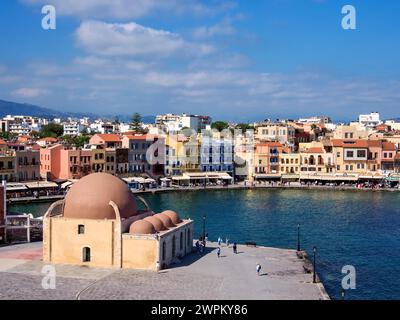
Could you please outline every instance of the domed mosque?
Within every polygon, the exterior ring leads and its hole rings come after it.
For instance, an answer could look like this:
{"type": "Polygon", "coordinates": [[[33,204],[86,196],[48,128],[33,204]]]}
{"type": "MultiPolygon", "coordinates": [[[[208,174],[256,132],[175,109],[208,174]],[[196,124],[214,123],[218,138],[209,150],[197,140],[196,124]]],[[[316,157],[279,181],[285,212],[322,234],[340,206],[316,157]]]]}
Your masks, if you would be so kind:
{"type": "Polygon", "coordinates": [[[115,176],[104,173],[95,173],[84,177],[72,185],[64,200],[57,201],[48,210],[43,219],[43,253],[44,261],[52,263],[86,265],[100,267],[113,267],[152,270],[156,271],[167,267],[175,260],[183,257],[192,251],[193,235],[193,220],[182,220],[176,212],[169,210],[156,214],[152,211],[141,197],[135,197],[125,182],[115,176]],[[138,210],[137,200],[141,201],[145,209],[138,210]]]}

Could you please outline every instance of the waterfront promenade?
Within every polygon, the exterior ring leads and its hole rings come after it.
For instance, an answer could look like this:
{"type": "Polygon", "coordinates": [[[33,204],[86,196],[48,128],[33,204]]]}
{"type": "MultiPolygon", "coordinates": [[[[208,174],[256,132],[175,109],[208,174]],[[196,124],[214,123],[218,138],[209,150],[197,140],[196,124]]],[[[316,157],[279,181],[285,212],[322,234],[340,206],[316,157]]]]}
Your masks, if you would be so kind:
{"type": "Polygon", "coordinates": [[[67,265],[57,265],[56,289],[44,290],[41,285],[44,276],[41,272],[44,264],[41,260],[41,243],[32,243],[0,248],[0,299],[18,299],[31,300],[54,299],[89,299],[112,300],[123,299],[208,300],[233,299],[256,300],[278,299],[293,300],[318,300],[329,299],[322,284],[312,284],[312,274],[305,273],[304,266],[307,261],[298,258],[295,251],[275,248],[238,246],[238,254],[233,254],[232,249],[222,246],[221,257],[217,258],[215,243],[211,243],[203,255],[193,253],[169,269],[157,273],[133,270],[93,268],[67,265]],[[261,276],[256,275],[256,263],[262,264],[261,276]]]}
{"type": "MultiPolygon", "coordinates": [[[[290,185],[286,184],[279,184],[275,183],[274,185],[264,184],[259,184],[257,183],[252,185],[240,183],[224,186],[219,185],[215,186],[208,186],[172,187],[149,188],[144,190],[131,190],[135,194],[150,194],[170,192],[186,192],[204,190],[222,190],[249,189],[247,190],[256,189],[291,189],[295,190],[299,189],[304,190],[327,190],[346,191],[344,190],[353,191],[363,191],[386,192],[400,192],[400,188],[379,188],[375,189],[371,188],[358,188],[352,185],[329,186],[325,185],[316,185],[312,184],[308,185],[296,182],[292,182],[290,185]]],[[[64,198],[64,195],[56,195],[52,196],[30,197],[9,198],[7,202],[11,204],[24,203],[53,202],[64,198]]]]}

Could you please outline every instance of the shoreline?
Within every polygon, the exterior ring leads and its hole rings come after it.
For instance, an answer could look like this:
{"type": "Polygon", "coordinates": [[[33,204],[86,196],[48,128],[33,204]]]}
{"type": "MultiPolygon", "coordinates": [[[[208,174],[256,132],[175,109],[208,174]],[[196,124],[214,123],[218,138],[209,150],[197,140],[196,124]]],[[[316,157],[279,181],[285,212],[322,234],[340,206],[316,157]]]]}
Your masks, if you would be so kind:
{"type": "MultiPolygon", "coordinates": [[[[253,190],[260,189],[283,190],[302,190],[341,191],[364,192],[391,192],[393,193],[400,192],[400,189],[396,188],[381,188],[377,189],[365,188],[359,188],[351,186],[323,186],[309,185],[311,186],[303,185],[280,186],[260,185],[249,186],[239,185],[231,185],[229,186],[217,186],[197,187],[163,188],[140,190],[132,190],[132,193],[136,195],[145,194],[170,193],[171,192],[190,192],[214,190],[253,190]]],[[[43,203],[52,202],[63,199],[66,195],[56,195],[54,196],[45,196],[37,198],[33,197],[12,198],[6,200],[9,205],[16,204],[43,203]]]]}

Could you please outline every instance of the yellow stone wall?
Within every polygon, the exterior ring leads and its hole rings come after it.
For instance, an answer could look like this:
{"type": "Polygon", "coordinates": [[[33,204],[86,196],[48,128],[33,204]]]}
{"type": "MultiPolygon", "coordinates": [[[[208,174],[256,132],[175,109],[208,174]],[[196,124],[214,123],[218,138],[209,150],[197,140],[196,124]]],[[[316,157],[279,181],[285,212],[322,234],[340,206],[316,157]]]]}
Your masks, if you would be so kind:
{"type": "Polygon", "coordinates": [[[114,234],[114,220],[69,219],[58,217],[54,218],[48,218],[45,224],[45,241],[48,261],[54,263],[73,264],[94,266],[103,267],[109,267],[114,266],[114,255],[119,253],[115,251],[115,242],[113,238],[114,234]],[[91,262],[85,262],[82,261],[84,247],[89,247],[91,251],[91,262]],[[78,225],[85,225],[85,230],[84,234],[78,234],[78,225]],[[49,233],[51,238],[48,236],[49,233]]]}
{"type": "Polygon", "coordinates": [[[127,234],[123,235],[122,242],[122,268],[129,268],[147,270],[157,271],[158,251],[158,243],[157,239],[151,236],[135,236],[127,234]]]}

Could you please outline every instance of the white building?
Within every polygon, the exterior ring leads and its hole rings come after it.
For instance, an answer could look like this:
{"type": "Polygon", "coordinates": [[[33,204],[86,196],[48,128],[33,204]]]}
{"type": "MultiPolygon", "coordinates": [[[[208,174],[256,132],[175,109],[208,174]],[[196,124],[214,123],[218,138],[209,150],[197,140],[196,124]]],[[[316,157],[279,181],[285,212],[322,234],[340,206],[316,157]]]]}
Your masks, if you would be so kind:
{"type": "Polygon", "coordinates": [[[219,136],[210,136],[202,135],[201,142],[201,155],[200,159],[201,161],[200,165],[201,171],[206,172],[229,172],[232,176],[234,167],[233,150],[233,139],[230,137],[226,138],[219,136]]]}
{"type": "Polygon", "coordinates": [[[19,116],[8,115],[0,121],[1,123],[1,131],[8,132],[19,135],[26,135],[33,131],[40,131],[42,126],[47,124],[48,122],[46,119],[36,118],[37,117],[18,115],[19,116]]]}
{"type": "Polygon", "coordinates": [[[332,122],[330,117],[324,116],[313,116],[315,117],[306,118],[302,118],[298,119],[298,122],[302,123],[311,124],[319,124],[324,123],[322,124],[327,124],[332,122]]]}
{"type": "Polygon", "coordinates": [[[93,133],[108,134],[114,133],[116,130],[116,125],[110,122],[106,122],[100,119],[98,119],[91,123],[89,127],[91,132],[93,133]]]}
{"type": "Polygon", "coordinates": [[[373,113],[363,115],[359,115],[359,124],[364,126],[364,127],[372,129],[373,128],[378,125],[382,123],[382,122],[380,119],[380,114],[377,112],[371,112],[373,113]]]}
{"type": "Polygon", "coordinates": [[[83,131],[87,128],[78,122],[69,122],[63,124],[64,135],[68,135],[75,136],[81,135],[82,131],[83,131]]]}
{"type": "Polygon", "coordinates": [[[212,119],[208,116],[193,115],[181,114],[183,115],[168,114],[163,115],[158,115],[156,118],[156,126],[161,129],[167,132],[178,132],[185,128],[188,128],[196,132],[201,130],[210,128],[211,123],[212,119]]]}

